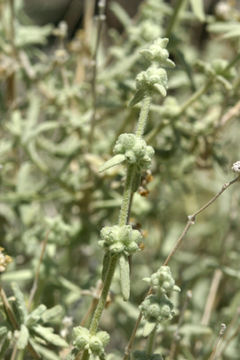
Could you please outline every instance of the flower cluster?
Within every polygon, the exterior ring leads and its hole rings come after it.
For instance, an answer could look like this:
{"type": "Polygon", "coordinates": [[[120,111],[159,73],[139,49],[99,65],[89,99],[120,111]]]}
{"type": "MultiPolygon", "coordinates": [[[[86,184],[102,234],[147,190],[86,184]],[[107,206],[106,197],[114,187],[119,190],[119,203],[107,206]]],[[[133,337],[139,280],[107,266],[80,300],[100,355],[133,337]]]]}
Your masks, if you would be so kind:
{"type": "Polygon", "coordinates": [[[10,256],[3,254],[3,251],[4,249],[0,247],[0,273],[4,272],[6,269],[6,268],[8,265],[12,260],[10,256]]]}
{"type": "Polygon", "coordinates": [[[163,295],[159,297],[158,295],[149,295],[142,303],[140,306],[140,310],[141,310],[146,321],[157,323],[158,324],[167,320],[171,320],[173,316],[175,313],[173,309],[173,305],[171,301],[169,300],[167,296],[163,295]]]}
{"type": "Polygon", "coordinates": [[[164,294],[168,294],[172,291],[180,291],[179,287],[175,285],[175,281],[172,276],[170,269],[168,266],[161,266],[156,273],[152,274],[150,278],[145,278],[144,280],[148,282],[151,286],[155,293],[160,294],[158,295],[164,294]]]}
{"type": "Polygon", "coordinates": [[[166,48],[169,39],[164,38],[160,38],[155,40],[151,46],[145,49],[142,49],[140,52],[144,59],[147,59],[151,64],[148,69],[139,73],[136,78],[136,92],[133,98],[130,103],[132,106],[143,100],[144,97],[152,94],[152,92],[157,91],[161,96],[165,97],[167,92],[167,86],[168,80],[166,71],[162,68],[166,66],[170,67],[174,67],[174,63],[169,58],[169,54],[166,48]],[[160,69],[159,65],[162,66],[160,69]]]}
{"type": "Polygon", "coordinates": [[[80,326],[73,328],[73,345],[80,351],[86,350],[91,354],[97,356],[102,356],[104,353],[104,348],[108,343],[110,338],[108,333],[104,331],[100,331],[95,334],[96,335],[91,335],[88,329],[80,326]]]}
{"type": "Polygon", "coordinates": [[[138,74],[136,78],[136,87],[137,91],[142,91],[145,93],[150,93],[154,90],[155,90],[160,93],[163,97],[165,97],[167,92],[167,86],[168,80],[166,71],[164,69],[155,67],[156,66],[151,66],[145,71],[143,71],[138,74]]]}
{"type": "Polygon", "coordinates": [[[146,170],[150,167],[152,158],[154,154],[154,150],[151,146],[147,146],[146,142],[142,139],[136,136],[135,134],[126,133],[120,135],[113,150],[114,154],[122,154],[125,156],[125,160],[130,164],[136,164],[138,168],[142,170],[146,170]]]}
{"type": "Polygon", "coordinates": [[[127,225],[121,226],[116,225],[112,226],[104,227],[101,231],[100,235],[102,240],[99,241],[99,245],[105,248],[109,252],[114,254],[118,254],[122,253],[128,256],[134,253],[139,250],[138,244],[140,243],[142,236],[138,230],[133,230],[131,226],[127,225]]]}
{"type": "Polygon", "coordinates": [[[180,287],[176,286],[170,270],[168,266],[161,266],[156,273],[152,274],[150,278],[143,279],[148,282],[151,286],[153,293],[146,297],[140,306],[140,309],[146,322],[144,329],[144,334],[145,336],[149,335],[154,328],[161,323],[166,321],[171,320],[175,313],[174,310],[174,306],[172,302],[168,296],[173,291],[180,291],[180,287]]]}
{"type": "Polygon", "coordinates": [[[156,40],[155,40],[151,46],[150,44],[150,47],[146,49],[142,49],[140,52],[145,58],[151,62],[155,61],[159,63],[159,65],[164,66],[174,67],[176,65],[169,58],[169,53],[166,48],[167,45],[169,40],[166,38],[160,38],[156,40]]]}
{"type": "Polygon", "coordinates": [[[232,167],[232,170],[236,173],[240,173],[240,161],[238,161],[234,163],[232,167]]]}

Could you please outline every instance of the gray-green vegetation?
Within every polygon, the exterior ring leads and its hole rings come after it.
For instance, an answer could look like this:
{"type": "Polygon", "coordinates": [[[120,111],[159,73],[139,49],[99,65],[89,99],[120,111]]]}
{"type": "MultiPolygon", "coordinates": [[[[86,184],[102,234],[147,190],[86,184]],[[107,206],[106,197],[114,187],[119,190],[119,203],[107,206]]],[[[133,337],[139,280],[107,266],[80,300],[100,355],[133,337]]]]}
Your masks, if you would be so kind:
{"type": "Polygon", "coordinates": [[[205,11],[202,0],[177,0],[171,5],[161,0],[144,0],[136,18],[132,20],[116,1],[111,8],[123,25],[124,33],[104,28],[105,1],[99,1],[99,15],[94,24],[87,13],[83,28],[69,41],[65,22],[56,27],[33,25],[23,12],[21,0],[0,2],[0,75],[1,85],[0,108],[1,116],[0,165],[0,359],[18,360],[29,359],[108,360],[239,359],[240,260],[239,225],[240,144],[239,139],[240,89],[239,60],[240,12],[233,2],[218,2],[212,15],[205,11]]]}

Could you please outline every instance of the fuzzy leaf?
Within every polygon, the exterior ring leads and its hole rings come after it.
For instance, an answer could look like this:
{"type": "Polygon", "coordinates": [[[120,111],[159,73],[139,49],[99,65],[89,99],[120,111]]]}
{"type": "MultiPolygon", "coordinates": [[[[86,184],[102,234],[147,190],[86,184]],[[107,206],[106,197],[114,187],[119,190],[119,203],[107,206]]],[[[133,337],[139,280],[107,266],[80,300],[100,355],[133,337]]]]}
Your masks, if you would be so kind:
{"type": "Polygon", "coordinates": [[[54,344],[52,345],[63,347],[67,347],[68,345],[66,341],[58,335],[53,333],[53,329],[49,327],[44,327],[40,325],[37,325],[33,327],[33,330],[41,337],[49,343],[54,344]]]}
{"type": "Polygon", "coordinates": [[[192,10],[195,15],[200,21],[204,21],[205,20],[204,5],[203,0],[190,0],[191,5],[192,9],[192,10]]]}
{"type": "Polygon", "coordinates": [[[124,301],[126,301],[129,299],[130,291],[130,277],[129,264],[128,257],[124,255],[122,255],[119,260],[120,272],[120,282],[121,290],[124,301]]]}
{"type": "Polygon", "coordinates": [[[11,342],[10,338],[6,337],[5,337],[4,341],[3,339],[4,338],[0,337],[1,340],[3,340],[1,343],[0,352],[0,359],[4,359],[6,358],[5,355],[7,351],[8,350],[10,345],[10,340],[11,342]]]}
{"type": "Polygon", "coordinates": [[[156,323],[152,322],[146,322],[143,329],[143,335],[144,337],[148,337],[150,334],[154,329],[156,325],[156,323]]]}
{"type": "Polygon", "coordinates": [[[137,91],[136,92],[134,96],[131,101],[130,100],[129,106],[131,106],[131,107],[135,105],[141,101],[143,100],[145,93],[145,91],[141,89],[137,91]]]}
{"type": "Polygon", "coordinates": [[[116,155],[103,164],[100,169],[99,172],[102,172],[112,167],[120,164],[125,160],[125,156],[122,154],[118,154],[116,155]]]}
{"type": "Polygon", "coordinates": [[[18,338],[17,343],[17,348],[21,350],[23,350],[27,345],[29,338],[29,332],[27,327],[23,324],[22,324],[20,329],[18,338]]]}
{"type": "Polygon", "coordinates": [[[8,331],[7,327],[3,326],[1,326],[0,329],[0,339],[4,339],[3,338],[8,332],[8,331]]]}
{"type": "Polygon", "coordinates": [[[35,342],[33,344],[35,350],[41,355],[44,360],[59,360],[59,356],[54,353],[54,352],[39,344],[35,342]]]}
{"type": "Polygon", "coordinates": [[[41,315],[41,319],[42,319],[44,323],[47,322],[48,322],[62,315],[63,314],[63,310],[62,306],[58,305],[55,306],[47,310],[41,315]]]}
{"type": "Polygon", "coordinates": [[[27,309],[25,303],[24,296],[20,289],[16,283],[12,283],[11,285],[14,293],[14,295],[16,299],[16,304],[19,315],[22,323],[26,323],[25,322],[27,318],[27,309]]]}
{"type": "Polygon", "coordinates": [[[30,327],[37,323],[40,319],[42,315],[46,310],[46,306],[42,304],[41,304],[33,311],[28,315],[26,323],[28,327],[30,327]]]}

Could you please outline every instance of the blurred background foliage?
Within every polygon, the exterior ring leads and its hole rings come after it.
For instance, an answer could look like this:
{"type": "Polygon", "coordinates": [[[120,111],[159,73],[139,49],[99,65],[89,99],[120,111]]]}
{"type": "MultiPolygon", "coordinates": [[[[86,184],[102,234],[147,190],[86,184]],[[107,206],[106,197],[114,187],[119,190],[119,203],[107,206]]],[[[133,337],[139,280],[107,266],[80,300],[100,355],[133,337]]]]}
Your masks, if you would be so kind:
{"type": "MultiPolygon", "coordinates": [[[[0,225],[1,245],[12,259],[7,271],[1,274],[1,283],[8,295],[12,296],[11,283],[16,281],[28,300],[38,265],[42,247],[46,247],[40,266],[37,290],[31,307],[35,308],[41,303],[50,308],[59,304],[63,310],[56,312],[55,328],[67,341],[71,341],[71,329],[82,321],[92,300],[96,295],[101,271],[102,251],[97,244],[101,227],[116,223],[122,195],[123,169],[119,166],[100,174],[99,167],[111,157],[113,145],[120,133],[134,131],[139,108],[127,106],[133,94],[136,74],[147,67],[138,51],[159,37],[169,37],[168,50],[177,67],[168,70],[169,80],[168,96],[160,103],[158,97],[152,106],[145,139],[155,148],[155,156],[151,174],[144,174],[141,185],[134,197],[130,223],[144,234],[143,250],[133,258],[131,269],[131,302],[125,304],[119,296],[118,272],[115,276],[108,308],[102,320],[102,328],[111,333],[108,359],[120,359],[138,314],[138,306],[148,288],[142,279],[155,271],[164,261],[186,223],[187,216],[195,211],[219,190],[224,183],[232,179],[231,168],[233,162],[239,160],[240,145],[239,138],[240,89],[239,63],[240,13],[236,1],[205,1],[203,10],[200,1],[175,1],[147,0],[134,7],[135,16],[117,1],[110,1],[97,55],[97,72],[93,61],[100,18],[93,19],[94,1],[79,10],[81,27],[70,32],[65,22],[48,19],[37,26],[31,19],[31,11],[18,0],[1,1],[0,12],[0,77],[1,83],[0,108],[1,114],[0,165],[0,225]],[[111,27],[110,16],[114,16],[120,27],[111,27]],[[91,126],[93,116],[95,120],[94,132],[91,126]],[[56,24],[42,24],[51,21],[56,24]]],[[[237,183],[199,217],[187,236],[183,245],[171,261],[170,266],[177,284],[182,290],[175,299],[179,312],[172,322],[160,329],[156,340],[157,352],[170,359],[209,359],[222,322],[229,326],[218,359],[239,359],[240,347],[239,329],[240,275],[239,211],[240,199],[237,183]],[[183,313],[189,289],[193,293],[183,313]],[[175,334],[182,313],[182,318],[177,339],[175,334]],[[176,345],[174,358],[169,350],[176,345]]],[[[140,328],[137,335],[136,348],[140,350],[144,342],[140,328]]],[[[55,359],[56,350],[45,353],[45,359],[55,359]]],[[[11,350],[1,356],[10,360],[11,350]]],[[[59,355],[63,360],[66,354],[63,350],[59,355]]],[[[29,359],[27,351],[22,358],[29,359]]],[[[14,343],[13,337],[9,342],[11,347],[14,343]]],[[[42,5],[38,1],[40,15],[42,5]]]]}

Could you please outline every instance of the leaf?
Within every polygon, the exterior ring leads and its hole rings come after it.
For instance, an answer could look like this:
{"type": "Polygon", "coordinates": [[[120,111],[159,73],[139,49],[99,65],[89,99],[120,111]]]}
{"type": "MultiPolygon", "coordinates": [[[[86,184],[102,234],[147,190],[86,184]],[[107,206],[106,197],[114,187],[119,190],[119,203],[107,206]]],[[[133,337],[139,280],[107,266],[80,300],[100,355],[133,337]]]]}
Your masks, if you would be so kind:
{"type": "Polygon", "coordinates": [[[11,282],[13,281],[18,282],[23,281],[30,280],[33,278],[33,274],[31,270],[30,270],[24,269],[26,270],[22,270],[7,272],[1,275],[1,279],[2,281],[11,282]]]}
{"type": "Polygon", "coordinates": [[[42,183],[41,178],[36,172],[36,168],[29,162],[23,162],[18,173],[17,180],[16,190],[18,194],[30,195],[38,191],[42,186],[43,182],[42,183]]]}
{"type": "Polygon", "coordinates": [[[150,334],[154,329],[156,325],[154,322],[146,322],[143,328],[143,335],[144,337],[148,337],[150,334]]]}
{"type": "Polygon", "coordinates": [[[17,47],[22,47],[34,44],[45,44],[47,41],[47,37],[51,34],[52,30],[52,26],[51,25],[41,26],[33,26],[35,25],[27,26],[23,26],[18,24],[16,32],[16,36],[15,43],[17,47]]]}
{"type": "Polygon", "coordinates": [[[57,355],[52,351],[48,349],[43,346],[36,343],[37,342],[32,342],[35,350],[41,355],[42,355],[42,358],[46,360],[59,360],[59,356],[57,355]]]}
{"type": "Polygon", "coordinates": [[[129,299],[130,293],[130,274],[128,257],[122,254],[119,260],[120,274],[120,281],[121,291],[124,301],[126,301],[129,299]]]}
{"type": "Polygon", "coordinates": [[[27,346],[29,338],[29,332],[27,327],[23,324],[21,324],[21,325],[17,342],[17,348],[21,350],[22,350],[27,346]]]}
{"type": "Polygon", "coordinates": [[[41,319],[42,319],[44,323],[53,320],[62,316],[63,314],[63,309],[61,305],[57,305],[53,307],[49,309],[48,309],[41,315],[41,319]]]}
{"type": "Polygon", "coordinates": [[[115,1],[112,3],[110,3],[110,8],[111,10],[117,18],[122,24],[125,28],[126,28],[131,25],[132,21],[128,14],[123,7],[116,2],[115,1]]]}
{"type": "Polygon", "coordinates": [[[131,106],[131,107],[135,105],[141,101],[143,100],[145,93],[145,91],[143,90],[137,90],[135,94],[131,101],[130,100],[129,106],[131,106]]]}
{"type": "Polygon", "coordinates": [[[3,326],[1,326],[0,329],[0,339],[3,339],[4,336],[7,335],[8,331],[7,327],[3,326]]]}
{"type": "Polygon", "coordinates": [[[37,325],[33,327],[33,330],[41,337],[49,343],[50,343],[56,346],[64,347],[68,347],[68,345],[66,341],[58,335],[53,333],[53,328],[48,327],[44,327],[40,325],[37,325]]]}
{"type": "Polygon", "coordinates": [[[190,0],[191,5],[192,9],[192,10],[195,15],[200,21],[204,21],[205,20],[204,5],[203,0],[190,0]]]}
{"type": "Polygon", "coordinates": [[[25,303],[24,296],[17,284],[18,283],[12,283],[11,286],[14,293],[14,295],[16,299],[16,304],[19,315],[22,323],[26,323],[25,322],[27,318],[27,309],[25,303]]]}
{"type": "MultiPolygon", "coordinates": [[[[10,338],[6,337],[5,338],[3,342],[1,342],[0,353],[0,359],[5,359],[5,354],[9,348],[10,344],[10,340],[11,342],[10,338]]],[[[3,339],[4,338],[0,338],[2,341],[3,339]]]]}
{"type": "Polygon", "coordinates": [[[28,315],[26,322],[27,326],[30,327],[36,324],[40,319],[42,315],[46,310],[47,309],[45,305],[41,304],[33,311],[28,315]]]}
{"type": "Polygon", "coordinates": [[[185,335],[192,336],[205,336],[203,335],[209,336],[212,334],[212,330],[208,326],[202,325],[188,324],[186,324],[182,326],[179,331],[180,333],[181,334],[187,336],[185,335]]]}
{"type": "Polygon", "coordinates": [[[240,36],[240,23],[238,22],[215,22],[217,23],[210,24],[208,27],[208,31],[219,34],[222,34],[222,38],[224,39],[228,39],[238,37],[240,36]]]}
{"type": "Polygon", "coordinates": [[[116,155],[103,164],[100,168],[99,172],[102,172],[112,167],[120,164],[124,161],[125,161],[125,155],[121,154],[117,154],[119,155],[116,155]]]}

